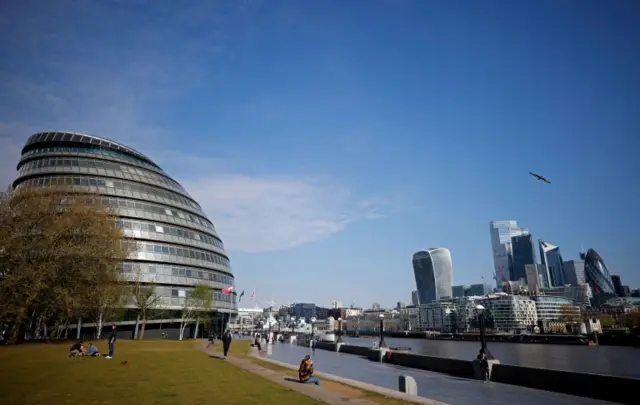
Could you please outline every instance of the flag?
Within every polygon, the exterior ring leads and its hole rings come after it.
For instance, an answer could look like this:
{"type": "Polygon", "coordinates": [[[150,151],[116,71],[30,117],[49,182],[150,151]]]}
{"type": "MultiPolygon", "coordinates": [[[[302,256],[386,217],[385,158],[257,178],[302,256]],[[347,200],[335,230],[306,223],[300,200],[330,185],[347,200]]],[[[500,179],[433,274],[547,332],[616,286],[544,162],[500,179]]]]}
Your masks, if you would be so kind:
{"type": "Polygon", "coordinates": [[[223,294],[227,294],[233,292],[233,286],[228,286],[230,287],[227,287],[223,289],[222,289],[221,293],[223,294]]]}
{"type": "Polygon", "coordinates": [[[255,298],[255,289],[254,289],[250,297],[251,300],[254,300],[255,298]]]}
{"type": "Polygon", "coordinates": [[[239,296],[238,302],[241,302],[241,300],[244,295],[244,290],[242,290],[241,294],[239,296]]]}

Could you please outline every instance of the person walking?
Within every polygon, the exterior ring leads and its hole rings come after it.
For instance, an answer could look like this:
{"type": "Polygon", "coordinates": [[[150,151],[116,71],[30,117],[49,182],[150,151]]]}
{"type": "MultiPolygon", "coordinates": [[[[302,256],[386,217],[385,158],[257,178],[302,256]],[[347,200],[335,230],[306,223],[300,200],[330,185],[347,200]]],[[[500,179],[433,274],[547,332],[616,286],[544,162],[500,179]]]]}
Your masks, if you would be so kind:
{"type": "Polygon", "coordinates": [[[113,357],[114,353],[114,346],[117,338],[117,334],[116,325],[112,323],[112,328],[111,333],[108,339],[109,352],[107,357],[106,355],[106,359],[110,359],[113,357]]]}
{"type": "Polygon", "coordinates": [[[229,330],[226,330],[222,338],[223,348],[223,353],[225,360],[227,357],[228,353],[232,339],[232,338],[231,334],[229,330]]]}

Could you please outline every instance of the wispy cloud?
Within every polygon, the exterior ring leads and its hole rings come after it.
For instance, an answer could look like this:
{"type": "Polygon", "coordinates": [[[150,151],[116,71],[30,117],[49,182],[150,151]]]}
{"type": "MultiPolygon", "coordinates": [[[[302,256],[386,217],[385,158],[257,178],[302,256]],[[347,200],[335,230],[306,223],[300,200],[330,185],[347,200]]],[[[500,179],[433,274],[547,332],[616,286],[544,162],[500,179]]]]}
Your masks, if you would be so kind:
{"type": "Polygon", "coordinates": [[[227,173],[209,177],[182,182],[214,220],[229,249],[247,252],[261,252],[287,249],[323,239],[342,230],[351,222],[377,219],[390,214],[388,203],[381,199],[369,200],[362,200],[351,194],[348,189],[330,184],[323,184],[309,179],[292,176],[251,176],[235,173],[227,173]]]}
{"type": "MultiPolygon", "coordinates": [[[[52,129],[91,133],[129,144],[155,159],[177,177],[200,203],[215,223],[229,250],[252,252],[281,250],[320,240],[338,232],[354,221],[377,219],[389,214],[389,203],[381,198],[361,198],[352,194],[346,186],[296,175],[253,173],[235,170],[220,160],[182,149],[177,139],[187,139],[188,135],[164,130],[162,111],[169,111],[206,77],[209,81],[217,72],[210,62],[233,58],[235,35],[256,13],[246,2],[238,3],[236,10],[214,6],[186,7],[178,14],[161,6],[152,10],[146,26],[130,18],[133,2],[117,2],[109,3],[83,0],[70,7],[40,7],[38,2],[21,7],[13,6],[0,21],[0,100],[0,187],[13,180],[20,149],[30,133],[52,129]],[[183,30],[191,32],[186,42],[169,40],[183,30]],[[85,37],[76,35],[83,27],[93,35],[85,37]],[[101,40],[90,39],[101,34],[101,40]],[[109,39],[116,33],[119,39],[109,39]],[[170,42],[175,48],[166,49],[170,42]],[[205,64],[203,55],[209,56],[205,64]]],[[[260,108],[274,108],[269,103],[260,108]]]]}

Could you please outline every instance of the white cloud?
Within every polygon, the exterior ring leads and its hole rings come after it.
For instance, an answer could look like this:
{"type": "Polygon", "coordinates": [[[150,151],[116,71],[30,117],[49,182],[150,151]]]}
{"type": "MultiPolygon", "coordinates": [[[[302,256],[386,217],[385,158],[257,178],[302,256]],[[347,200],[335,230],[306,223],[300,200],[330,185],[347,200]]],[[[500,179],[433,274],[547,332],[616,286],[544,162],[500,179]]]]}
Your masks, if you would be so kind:
{"type": "Polygon", "coordinates": [[[320,184],[304,178],[288,177],[259,177],[233,173],[228,173],[210,177],[182,182],[213,220],[228,249],[246,252],[263,252],[287,249],[323,239],[344,229],[350,222],[380,218],[386,214],[382,211],[386,205],[380,199],[364,201],[354,198],[347,189],[329,185],[320,184]]]}

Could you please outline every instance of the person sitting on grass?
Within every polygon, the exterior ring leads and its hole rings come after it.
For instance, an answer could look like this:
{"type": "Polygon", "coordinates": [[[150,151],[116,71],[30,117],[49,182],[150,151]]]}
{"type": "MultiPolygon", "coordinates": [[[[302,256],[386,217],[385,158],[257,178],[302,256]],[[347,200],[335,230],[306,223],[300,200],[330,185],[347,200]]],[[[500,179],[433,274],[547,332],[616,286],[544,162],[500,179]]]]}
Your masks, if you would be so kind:
{"type": "Polygon", "coordinates": [[[302,361],[299,368],[299,379],[301,383],[306,383],[311,384],[320,385],[320,381],[317,377],[313,376],[314,370],[313,362],[310,355],[306,355],[302,361]]]}
{"type": "Polygon", "coordinates": [[[98,348],[91,342],[89,344],[89,348],[87,352],[87,355],[93,357],[101,356],[100,355],[98,348]]]}
{"type": "Polygon", "coordinates": [[[80,340],[71,346],[69,350],[69,357],[72,357],[81,356],[85,354],[85,349],[83,345],[83,340],[80,340]]]}

